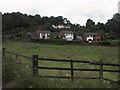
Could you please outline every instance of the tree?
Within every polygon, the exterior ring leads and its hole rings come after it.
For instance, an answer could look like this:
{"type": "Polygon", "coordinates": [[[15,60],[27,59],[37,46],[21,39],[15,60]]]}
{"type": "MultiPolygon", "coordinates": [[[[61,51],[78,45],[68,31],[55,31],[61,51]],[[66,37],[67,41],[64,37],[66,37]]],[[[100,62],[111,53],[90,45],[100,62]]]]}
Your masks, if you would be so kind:
{"type": "Polygon", "coordinates": [[[98,22],[97,25],[99,30],[105,30],[105,26],[104,23],[102,23],[98,22]]]}
{"type": "Polygon", "coordinates": [[[117,14],[114,14],[112,19],[108,20],[106,24],[105,25],[105,29],[106,27],[105,31],[109,33],[110,32],[112,31],[113,34],[113,31],[116,35],[116,39],[119,38],[120,38],[120,14],[116,13],[117,14]]]}
{"type": "Polygon", "coordinates": [[[115,39],[116,37],[116,36],[115,32],[111,31],[107,34],[110,36],[110,39],[115,39]]]}
{"type": "Polygon", "coordinates": [[[86,23],[86,27],[94,26],[95,25],[95,21],[94,23],[91,19],[88,19],[86,23]]]}
{"type": "Polygon", "coordinates": [[[31,21],[30,24],[28,32],[34,32],[35,30],[34,29],[37,24],[37,22],[31,21]]]}

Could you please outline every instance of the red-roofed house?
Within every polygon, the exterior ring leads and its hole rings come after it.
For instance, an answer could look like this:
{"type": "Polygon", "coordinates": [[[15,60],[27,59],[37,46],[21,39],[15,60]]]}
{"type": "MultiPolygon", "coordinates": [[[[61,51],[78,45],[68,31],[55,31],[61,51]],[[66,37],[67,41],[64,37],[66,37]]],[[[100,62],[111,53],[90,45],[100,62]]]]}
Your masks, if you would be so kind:
{"type": "Polygon", "coordinates": [[[51,36],[51,32],[50,31],[46,31],[36,30],[37,37],[40,39],[49,39],[51,36]]]}
{"type": "Polygon", "coordinates": [[[74,32],[70,31],[61,31],[60,33],[59,31],[58,37],[62,39],[70,40],[70,41],[74,39],[74,32]]]}
{"type": "Polygon", "coordinates": [[[97,33],[83,33],[82,36],[83,40],[84,40],[90,43],[95,42],[96,43],[101,40],[101,35],[97,33]]]}

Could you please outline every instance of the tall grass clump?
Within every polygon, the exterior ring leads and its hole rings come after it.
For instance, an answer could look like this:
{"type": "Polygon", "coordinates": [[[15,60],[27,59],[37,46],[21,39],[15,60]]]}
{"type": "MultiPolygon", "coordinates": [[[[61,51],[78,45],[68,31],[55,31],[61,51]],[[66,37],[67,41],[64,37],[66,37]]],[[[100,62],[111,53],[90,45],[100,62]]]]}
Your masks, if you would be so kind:
{"type": "Polygon", "coordinates": [[[16,73],[17,69],[16,66],[15,61],[12,57],[8,56],[9,57],[4,56],[2,62],[2,74],[3,86],[4,88],[4,85],[15,79],[17,76],[17,71],[16,73]]]}
{"type": "MultiPolygon", "coordinates": [[[[24,84],[28,83],[26,82],[26,79],[28,80],[30,76],[32,78],[32,73],[31,73],[31,69],[26,69],[26,67],[24,65],[21,65],[22,64],[16,63],[16,59],[15,59],[15,56],[11,57],[12,55],[6,55],[3,57],[3,60],[2,60],[2,83],[3,83],[3,88],[14,88],[15,86],[16,88],[21,88],[22,86],[21,85],[22,85],[22,82],[24,84]],[[19,86],[18,85],[16,86],[17,83],[19,83],[19,86]],[[24,83],[22,81],[24,81],[24,83]],[[19,83],[20,81],[21,83],[19,83]],[[13,85],[13,83],[15,84],[13,85]],[[13,86],[12,85],[13,85],[13,86]]],[[[18,60],[19,61],[19,60],[18,60]]]]}

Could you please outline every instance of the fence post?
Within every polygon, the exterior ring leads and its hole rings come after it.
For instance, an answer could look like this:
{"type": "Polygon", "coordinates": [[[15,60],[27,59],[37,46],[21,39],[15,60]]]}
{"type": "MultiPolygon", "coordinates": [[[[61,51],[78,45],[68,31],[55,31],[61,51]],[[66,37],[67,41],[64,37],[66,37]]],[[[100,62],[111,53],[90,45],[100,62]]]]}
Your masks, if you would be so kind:
{"type": "Polygon", "coordinates": [[[71,60],[70,64],[71,62],[71,79],[73,82],[73,61],[71,60]]]}
{"type": "Polygon", "coordinates": [[[38,73],[38,55],[32,55],[32,67],[33,75],[35,75],[35,77],[38,73]]]}
{"type": "Polygon", "coordinates": [[[3,56],[5,56],[5,48],[3,48],[2,53],[3,56]]]}
{"type": "Polygon", "coordinates": [[[16,63],[18,59],[18,52],[16,55],[16,63]]]}
{"type": "Polygon", "coordinates": [[[103,79],[103,59],[101,59],[99,60],[100,64],[100,70],[99,77],[102,81],[103,79]]]}

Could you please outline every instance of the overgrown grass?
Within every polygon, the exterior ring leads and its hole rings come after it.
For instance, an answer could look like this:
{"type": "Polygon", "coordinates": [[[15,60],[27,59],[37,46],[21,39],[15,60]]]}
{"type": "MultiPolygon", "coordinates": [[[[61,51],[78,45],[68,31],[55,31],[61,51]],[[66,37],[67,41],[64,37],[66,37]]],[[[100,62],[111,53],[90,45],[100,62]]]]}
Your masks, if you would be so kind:
{"type": "MultiPolygon", "coordinates": [[[[77,60],[82,60],[95,61],[99,61],[100,58],[104,58],[104,62],[113,63],[118,63],[118,47],[110,46],[91,46],[71,45],[59,45],[43,44],[28,42],[22,42],[18,41],[18,42],[6,40],[3,44],[3,48],[4,47],[9,51],[22,54],[27,56],[31,56],[36,54],[40,56],[38,57],[45,58],[59,59],[63,59],[72,60],[70,59],[77,60]]],[[[21,67],[20,72],[23,74],[17,74],[21,76],[14,79],[6,85],[6,87],[14,87],[18,88],[21,87],[38,88],[36,87],[43,88],[110,88],[117,87],[117,84],[112,84],[108,82],[105,81],[101,82],[98,80],[81,80],[83,79],[78,80],[74,80],[74,82],[71,82],[71,80],[64,79],[49,79],[45,78],[33,77],[31,73],[30,75],[31,70],[30,69],[26,69],[21,67]]],[[[39,66],[50,67],[61,67],[68,68],[70,67],[70,63],[59,62],[43,61],[39,61],[39,66]]],[[[46,75],[59,76],[63,76],[70,75],[70,71],[62,71],[44,70],[39,70],[39,75],[46,75]]],[[[86,72],[80,71],[82,72],[74,72],[74,74],[75,76],[90,77],[98,76],[100,74],[97,72],[86,72]]],[[[100,67],[98,66],[86,64],[80,64],[74,63],[74,68],[81,68],[86,69],[88,68],[95,69],[100,67]]],[[[117,79],[118,81],[118,74],[114,73],[104,73],[104,77],[109,78],[116,81],[117,79]]],[[[25,59],[21,57],[19,57],[19,61],[31,65],[32,60],[25,59]]],[[[107,66],[106,65],[105,69],[118,69],[117,67],[107,66]]],[[[13,56],[14,59],[12,59],[13,61],[15,58],[15,56],[13,56]]],[[[8,65],[7,62],[6,65],[8,65]]],[[[3,72],[6,73],[6,72],[7,71],[3,72]]],[[[10,57],[12,56],[7,56],[10,57]]]]}

